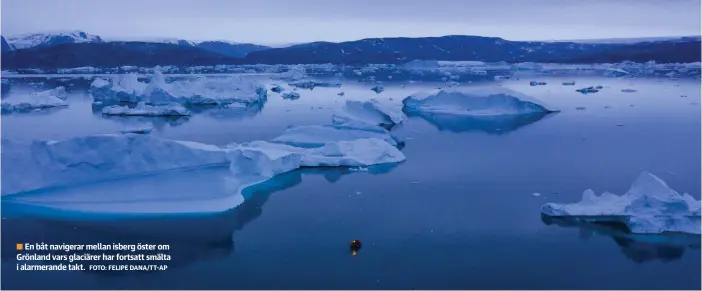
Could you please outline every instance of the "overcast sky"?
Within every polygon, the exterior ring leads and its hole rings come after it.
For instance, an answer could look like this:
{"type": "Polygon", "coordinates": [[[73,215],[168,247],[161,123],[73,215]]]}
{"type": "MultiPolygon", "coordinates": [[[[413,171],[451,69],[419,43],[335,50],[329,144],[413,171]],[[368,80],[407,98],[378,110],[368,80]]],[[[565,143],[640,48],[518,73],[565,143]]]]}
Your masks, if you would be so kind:
{"type": "Polygon", "coordinates": [[[268,44],[279,44],[318,41],[343,41],[374,37],[404,36],[408,37],[437,36],[458,34],[467,35],[496,36],[512,40],[541,40],[700,35],[700,0],[425,0],[421,1],[403,0],[2,0],[2,35],[9,35],[47,31],[80,30],[109,39],[162,37],[195,40],[227,40],[268,44]]]}

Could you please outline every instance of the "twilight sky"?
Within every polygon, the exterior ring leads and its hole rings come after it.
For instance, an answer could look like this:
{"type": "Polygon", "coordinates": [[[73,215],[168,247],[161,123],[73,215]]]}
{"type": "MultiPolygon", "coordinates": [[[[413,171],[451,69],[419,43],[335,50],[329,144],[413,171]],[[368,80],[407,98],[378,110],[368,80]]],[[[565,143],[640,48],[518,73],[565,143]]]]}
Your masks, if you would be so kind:
{"type": "Polygon", "coordinates": [[[438,36],[455,34],[493,36],[514,40],[541,40],[700,35],[700,0],[433,0],[429,1],[393,0],[2,0],[2,35],[9,35],[46,31],[81,30],[110,39],[175,38],[193,40],[227,40],[268,44],[279,44],[318,41],[343,41],[374,37],[403,36],[407,37],[438,36]]]}

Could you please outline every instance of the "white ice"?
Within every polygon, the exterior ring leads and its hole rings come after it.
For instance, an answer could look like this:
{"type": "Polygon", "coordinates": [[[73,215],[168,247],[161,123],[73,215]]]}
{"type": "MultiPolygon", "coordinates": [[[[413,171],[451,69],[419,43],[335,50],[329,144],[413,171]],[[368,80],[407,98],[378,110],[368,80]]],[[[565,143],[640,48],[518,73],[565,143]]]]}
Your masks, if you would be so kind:
{"type": "Polygon", "coordinates": [[[573,217],[592,222],[616,222],[625,224],[633,233],[651,233],[678,232],[700,234],[701,227],[700,222],[700,202],[688,194],[680,194],[669,187],[663,180],[648,172],[643,172],[626,193],[620,196],[606,192],[597,197],[592,189],[584,191],[581,202],[569,204],[548,203],[541,207],[541,211],[544,215],[562,217],[573,217]]]}
{"type": "Polygon", "coordinates": [[[166,104],[177,103],[185,105],[222,105],[235,103],[251,104],[265,102],[267,95],[266,87],[254,80],[248,80],[243,77],[211,78],[200,78],[193,80],[175,81],[167,84],[162,73],[155,69],[149,83],[139,82],[137,74],[123,74],[109,80],[97,79],[91,84],[91,93],[95,101],[106,102],[129,102],[133,103],[144,102],[148,104],[166,104]]]}
{"type": "Polygon", "coordinates": [[[140,116],[189,116],[191,114],[186,108],[179,104],[175,103],[164,105],[153,105],[155,106],[148,105],[144,102],[139,102],[133,109],[126,106],[115,105],[102,108],[102,113],[106,115],[140,116]]]}
{"type": "Polygon", "coordinates": [[[313,89],[316,87],[340,87],[343,85],[339,82],[330,82],[315,80],[300,80],[302,81],[297,81],[289,83],[290,86],[293,86],[298,88],[309,89],[313,89]]]}
{"type": "Polygon", "coordinates": [[[350,120],[355,120],[361,123],[368,124],[372,124],[377,126],[384,125],[393,126],[402,122],[406,119],[403,113],[398,110],[393,110],[374,99],[367,101],[363,101],[347,100],[342,111],[334,115],[335,124],[340,124],[347,123],[350,120]],[[338,123],[336,120],[344,119],[344,122],[338,123]]]}
{"type": "Polygon", "coordinates": [[[103,134],[79,137],[60,141],[36,141],[29,143],[22,143],[7,139],[2,139],[2,165],[11,165],[11,170],[4,170],[1,177],[2,195],[49,187],[69,185],[142,174],[146,173],[227,163],[226,151],[216,146],[184,141],[168,140],[149,135],[137,134],[103,134]]]}
{"type": "Polygon", "coordinates": [[[67,100],[67,94],[64,87],[59,87],[49,90],[27,94],[17,94],[2,100],[1,106],[3,111],[10,112],[27,111],[35,109],[44,109],[58,107],[64,107],[68,106],[67,100]]]}
{"type": "Polygon", "coordinates": [[[540,101],[524,94],[500,87],[478,87],[476,88],[469,88],[442,90],[434,93],[418,93],[408,97],[403,100],[404,109],[410,112],[460,115],[483,116],[492,116],[525,114],[553,112],[558,110],[548,107],[540,101]]]}

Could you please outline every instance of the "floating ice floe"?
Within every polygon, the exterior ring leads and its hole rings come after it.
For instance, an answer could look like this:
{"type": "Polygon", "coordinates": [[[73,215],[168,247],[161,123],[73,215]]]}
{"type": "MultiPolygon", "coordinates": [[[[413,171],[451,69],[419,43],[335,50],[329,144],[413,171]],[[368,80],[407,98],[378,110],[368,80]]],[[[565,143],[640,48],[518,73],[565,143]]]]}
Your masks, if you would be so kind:
{"type": "Polygon", "coordinates": [[[596,93],[600,91],[594,87],[590,86],[592,87],[588,87],[575,90],[583,94],[596,93]]]}
{"type": "Polygon", "coordinates": [[[630,74],[630,73],[622,69],[616,68],[607,68],[606,70],[605,68],[604,76],[611,77],[620,77],[625,76],[630,74]]]}
{"type": "Polygon", "coordinates": [[[228,163],[226,151],[216,146],[186,141],[168,140],[149,135],[137,134],[104,134],[84,136],[60,141],[36,141],[29,143],[22,143],[7,139],[2,139],[2,164],[12,165],[12,171],[3,171],[1,178],[3,195],[49,187],[70,185],[161,171],[228,163]]]}
{"type": "Polygon", "coordinates": [[[378,85],[376,86],[371,88],[371,90],[377,93],[380,93],[384,91],[385,89],[382,85],[378,85]]]}
{"type": "Polygon", "coordinates": [[[290,83],[288,84],[291,86],[304,89],[313,89],[316,87],[340,87],[343,85],[339,82],[329,82],[313,80],[301,80],[303,81],[298,81],[290,83]]]}
{"type": "Polygon", "coordinates": [[[191,114],[186,108],[179,104],[175,103],[164,105],[153,105],[155,106],[148,105],[144,102],[139,102],[134,108],[130,108],[127,106],[122,106],[116,105],[104,107],[101,112],[106,115],[140,116],[190,116],[191,114]]]}
{"type": "Polygon", "coordinates": [[[637,91],[633,89],[632,89],[623,89],[620,91],[627,93],[632,93],[637,91]]]}
{"type": "Polygon", "coordinates": [[[562,85],[567,86],[573,86],[577,83],[574,81],[565,81],[567,82],[563,82],[562,85]]]}
{"type": "Polygon", "coordinates": [[[530,84],[530,86],[540,86],[548,84],[546,82],[538,81],[532,81],[528,84],[530,84]]]}
{"type": "Polygon", "coordinates": [[[701,229],[700,220],[700,201],[696,200],[687,193],[681,195],[669,187],[664,181],[650,173],[643,172],[624,195],[619,196],[609,193],[605,193],[597,197],[592,190],[584,191],[581,201],[573,204],[564,204],[548,203],[541,207],[542,214],[549,216],[574,218],[585,222],[616,223],[624,224],[632,233],[652,233],[677,232],[699,234],[701,229]]]}
{"type": "Polygon", "coordinates": [[[277,93],[281,93],[283,90],[283,88],[281,86],[277,85],[273,85],[270,90],[273,92],[277,93]]]}
{"type": "Polygon", "coordinates": [[[155,70],[149,83],[139,82],[137,74],[123,74],[108,80],[99,78],[93,81],[90,91],[95,101],[107,103],[123,102],[136,103],[143,102],[150,104],[159,105],[177,103],[184,105],[222,105],[234,103],[252,104],[265,102],[267,95],[267,89],[254,80],[247,80],[242,77],[214,78],[204,78],[186,81],[175,81],[167,84],[164,76],[159,71],[155,70]]]}
{"type": "Polygon", "coordinates": [[[404,121],[405,117],[401,112],[397,112],[381,104],[376,99],[372,99],[368,101],[363,101],[347,100],[345,104],[344,111],[339,113],[335,114],[335,119],[355,120],[360,122],[389,128],[404,121]]]}
{"type": "Polygon", "coordinates": [[[68,106],[67,100],[67,94],[64,87],[58,87],[53,89],[44,91],[27,94],[18,94],[2,100],[1,107],[3,112],[25,112],[40,109],[38,110],[59,107],[64,107],[68,106]]]}
{"type": "Polygon", "coordinates": [[[297,147],[322,147],[330,141],[347,141],[365,138],[375,138],[383,140],[393,146],[397,146],[401,144],[399,139],[383,128],[372,124],[351,120],[345,120],[348,122],[328,125],[291,126],[281,135],[271,140],[271,142],[288,144],[297,147]]]}
{"type": "Polygon", "coordinates": [[[418,93],[405,98],[402,102],[404,106],[403,111],[408,112],[431,114],[466,115],[477,116],[489,116],[512,115],[555,112],[556,110],[549,108],[539,100],[515,91],[500,87],[489,87],[485,88],[467,88],[461,89],[441,90],[436,93],[418,93]]]}
{"type": "Polygon", "coordinates": [[[300,98],[300,94],[298,92],[292,91],[287,91],[281,95],[283,99],[295,100],[300,98]]]}
{"type": "Polygon", "coordinates": [[[120,132],[124,134],[130,133],[141,134],[148,134],[152,132],[153,131],[153,127],[148,126],[145,126],[141,127],[136,127],[123,130],[120,132]]]}

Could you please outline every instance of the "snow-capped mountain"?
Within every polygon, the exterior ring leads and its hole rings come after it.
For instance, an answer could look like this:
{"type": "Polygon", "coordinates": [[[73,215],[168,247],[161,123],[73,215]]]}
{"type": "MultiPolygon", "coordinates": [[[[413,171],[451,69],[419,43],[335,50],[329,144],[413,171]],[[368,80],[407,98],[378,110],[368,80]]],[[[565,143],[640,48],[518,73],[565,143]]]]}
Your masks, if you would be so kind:
{"type": "Polygon", "coordinates": [[[319,42],[295,45],[284,48],[271,48],[256,45],[218,41],[194,42],[190,41],[146,42],[129,42],[71,43],[58,46],[45,45],[31,50],[20,49],[7,52],[2,55],[3,66],[21,68],[58,68],[87,66],[100,67],[111,67],[123,65],[149,66],[158,65],[175,65],[188,66],[220,64],[318,64],[322,63],[345,64],[395,64],[418,60],[502,62],[593,63],[610,63],[627,61],[638,62],[679,63],[700,62],[700,38],[685,38],[669,41],[638,42],[632,44],[514,41],[493,37],[454,35],[455,36],[411,38],[374,38],[339,43],[319,42]]]}
{"type": "Polygon", "coordinates": [[[61,32],[55,32],[37,33],[13,36],[8,36],[6,40],[14,49],[23,49],[37,47],[59,45],[57,44],[78,43],[100,43],[104,41],[99,36],[86,33],[82,31],[63,31],[61,32]]]}
{"type": "Polygon", "coordinates": [[[626,44],[556,42],[512,41],[494,37],[451,35],[453,36],[412,38],[399,37],[393,38],[374,38],[338,43],[318,42],[296,45],[288,47],[251,52],[243,60],[248,63],[283,64],[328,63],[344,64],[367,63],[401,63],[413,60],[425,60],[507,62],[619,62],[624,61],[645,62],[651,60],[659,62],[695,62],[700,60],[700,39],[685,39],[668,42],[647,42],[626,44]]]}
{"type": "Polygon", "coordinates": [[[105,42],[139,42],[158,43],[173,44],[180,45],[195,46],[198,42],[183,39],[173,38],[168,38],[146,37],[123,37],[121,38],[104,38],[105,42]]]}

